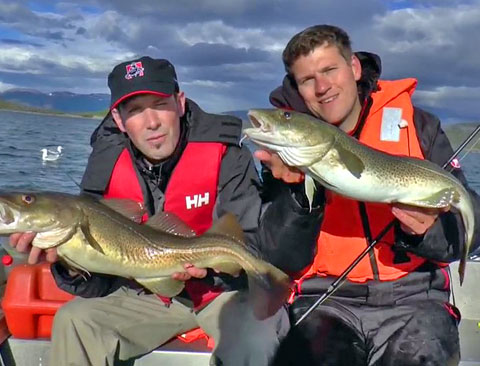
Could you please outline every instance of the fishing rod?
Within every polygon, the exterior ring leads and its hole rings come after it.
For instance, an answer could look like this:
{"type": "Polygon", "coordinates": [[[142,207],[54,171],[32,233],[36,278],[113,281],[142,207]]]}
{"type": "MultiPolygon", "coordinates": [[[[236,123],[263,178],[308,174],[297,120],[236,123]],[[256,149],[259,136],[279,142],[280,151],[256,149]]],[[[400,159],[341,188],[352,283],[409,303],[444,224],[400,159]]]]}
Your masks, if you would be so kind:
{"type": "MultiPolygon", "coordinates": [[[[476,135],[480,130],[480,123],[474,130],[467,138],[456,150],[452,156],[449,159],[443,166],[444,170],[459,154],[470,142],[476,135]]],[[[472,146],[472,147],[476,144],[473,144],[472,146]]]]}
{"type": "MultiPolygon", "coordinates": [[[[348,266],[336,280],[332,282],[325,292],[315,301],[295,323],[294,326],[298,326],[308,315],[337,291],[339,287],[343,284],[350,273],[357,265],[375,246],[395,224],[397,220],[393,219],[378,235],[373,241],[372,240],[363,252],[348,266]]],[[[480,123],[466,139],[455,151],[449,159],[443,164],[442,168],[444,169],[449,166],[449,165],[470,142],[480,131],[480,123]]]]}

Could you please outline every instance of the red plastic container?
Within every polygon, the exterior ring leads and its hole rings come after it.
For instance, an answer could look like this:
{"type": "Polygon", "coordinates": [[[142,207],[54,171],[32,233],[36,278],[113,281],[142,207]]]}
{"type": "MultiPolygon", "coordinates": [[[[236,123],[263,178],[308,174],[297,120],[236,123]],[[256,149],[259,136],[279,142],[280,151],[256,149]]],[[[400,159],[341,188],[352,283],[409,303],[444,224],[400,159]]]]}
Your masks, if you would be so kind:
{"type": "Polygon", "coordinates": [[[5,293],[2,302],[2,308],[5,315],[7,325],[10,332],[14,337],[27,339],[42,338],[50,338],[53,319],[55,313],[64,303],[72,299],[74,296],[58,288],[50,272],[50,264],[45,263],[34,265],[20,265],[12,269],[8,277],[5,293]]]}
{"type": "MultiPolygon", "coordinates": [[[[14,337],[24,339],[51,338],[51,329],[55,313],[60,307],[68,301],[74,298],[74,296],[58,288],[50,271],[50,264],[45,263],[34,265],[20,265],[12,269],[8,277],[4,297],[1,304],[9,331],[14,337]]],[[[201,329],[197,328],[178,336],[178,338],[184,342],[190,343],[202,339],[206,339],[208,348],[213,349],[213,339],[210,339],[201,329]]]]}

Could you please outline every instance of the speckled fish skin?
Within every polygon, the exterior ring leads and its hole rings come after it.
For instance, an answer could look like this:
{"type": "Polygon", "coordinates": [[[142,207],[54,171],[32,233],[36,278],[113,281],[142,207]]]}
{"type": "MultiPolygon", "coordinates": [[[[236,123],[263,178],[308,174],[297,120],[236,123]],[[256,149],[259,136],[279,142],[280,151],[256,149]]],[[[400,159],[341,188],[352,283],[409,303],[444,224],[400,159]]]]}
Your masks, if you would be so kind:
{"type": "Polygon", "coordinates": [[[349,198],[366,202],[398,203],[427,208],[444,208],[450,205],[458,209],[461,214],[466,233],[464,249],[461,257],[459,269],[461,283],[463,282],[466,260],[473,237],[475,223],[473,205],[470,195],[458,179],[432,162],[415,158],[395,156],[366,146],[334,126],[305,114],[277,109],[249,110],[249,117],[254,127],[245,129],[244,133],[254,142],[263,148],[277,153],[286,164],[297,167],[330,190],[349,198]]]}
{"type": "Polygon", "coordinates": [[[226,234],[218,233],[208,233],[195,237],[187,237],[167,233],[148,226],[138,224],[101,203],[87,196],[79,196],[53,192],[21,193],[0,194],[0,234],[30,231],[37,233],[32,245],[43,248],[56,247],[59,256],[70,265],[75,268],[90,272],[110,274],[134,279],[154,292],[166,296],[174,296],[183,290],[184,282],[171,279],[171,274],[175,272],[184,272],[184,263],[189,263],[201,268],[213,268],[235,275],[243,268],[247,274],[250,283],[278,296],[287,296],[291,280],[286,274],[272,265],[260,259],[239,240],[226,234]]]}

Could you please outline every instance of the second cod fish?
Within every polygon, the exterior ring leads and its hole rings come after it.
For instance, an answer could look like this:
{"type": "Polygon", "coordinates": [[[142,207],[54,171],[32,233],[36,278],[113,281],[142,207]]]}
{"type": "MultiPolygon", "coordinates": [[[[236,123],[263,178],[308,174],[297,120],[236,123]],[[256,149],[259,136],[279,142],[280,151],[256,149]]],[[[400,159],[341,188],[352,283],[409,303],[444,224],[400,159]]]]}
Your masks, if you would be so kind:
{"type": "Polygon", "coordinates": [[[459,267],[459,277],[462,284],[464,277],[466,260],[472,241],[475,223],[473,203],[469,194],[463,186],[454,176],[432,162],[415,158],[394,156],[366,146],[336,127],[306,114],[278,109],[249,110],[249,117],[254,127],[245,129],[244,133],[256,144],[270,151],[276,152],[287,165],[297,167],[306,174],[306,192],[310,197],[313,193],[313,183],[311,177],[327,188],[339,194],[358,201],[388,203],[398,203],[427,208],[445,208],[451,205],[459,210],[465,227],[466,236],[459,267]]]}
{"type": "Polygon", "coordinates": [[[290,283],[289,277],[279,269],[257,257],[243,242],[243,232],[233,215],[227,214],[216,222],[210,231],[200,236],[195,236],[178,218],[167,215],[154,217],[145,225],[136,224],[132,219],[141,217],[143,213],[136,202],[123,200],[105,200],[101,202],[89,197],[47,192],[43,193],[16,193],[0,194],[0,234],[29,231],[37,233],[32,245],[43,249],[56,247],[59,257],[72,267],[87,272],[110,274],[133,279],[154,293],[170,297],[177,295],[183,290],[185,282],[171,279],[171,273],[184,271],[183,264],[188,263],[200,268],[210,268],[236,276],[244,269],[248,277],[249,287],[256,313],[262,317],[267,316],[282,304],[288,294],[290,283]],[[123,214],[117,212],[121,205],[123,214]]]}

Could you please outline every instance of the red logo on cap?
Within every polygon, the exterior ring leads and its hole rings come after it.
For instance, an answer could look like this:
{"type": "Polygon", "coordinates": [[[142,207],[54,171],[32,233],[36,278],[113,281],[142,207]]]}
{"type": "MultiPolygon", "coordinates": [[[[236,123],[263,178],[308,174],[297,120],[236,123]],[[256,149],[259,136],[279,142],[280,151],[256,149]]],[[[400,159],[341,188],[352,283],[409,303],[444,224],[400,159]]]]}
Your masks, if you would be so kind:
{"type": "Polygon", "coordinates": [[[129,80],[135,77],[140,77],[144,76],[144,69],[142,65],[142,62],[138,61],[140,62],[134,62],[128,65],[126,65],[126,73],[125,77],[128,81],[129,80]]]}

